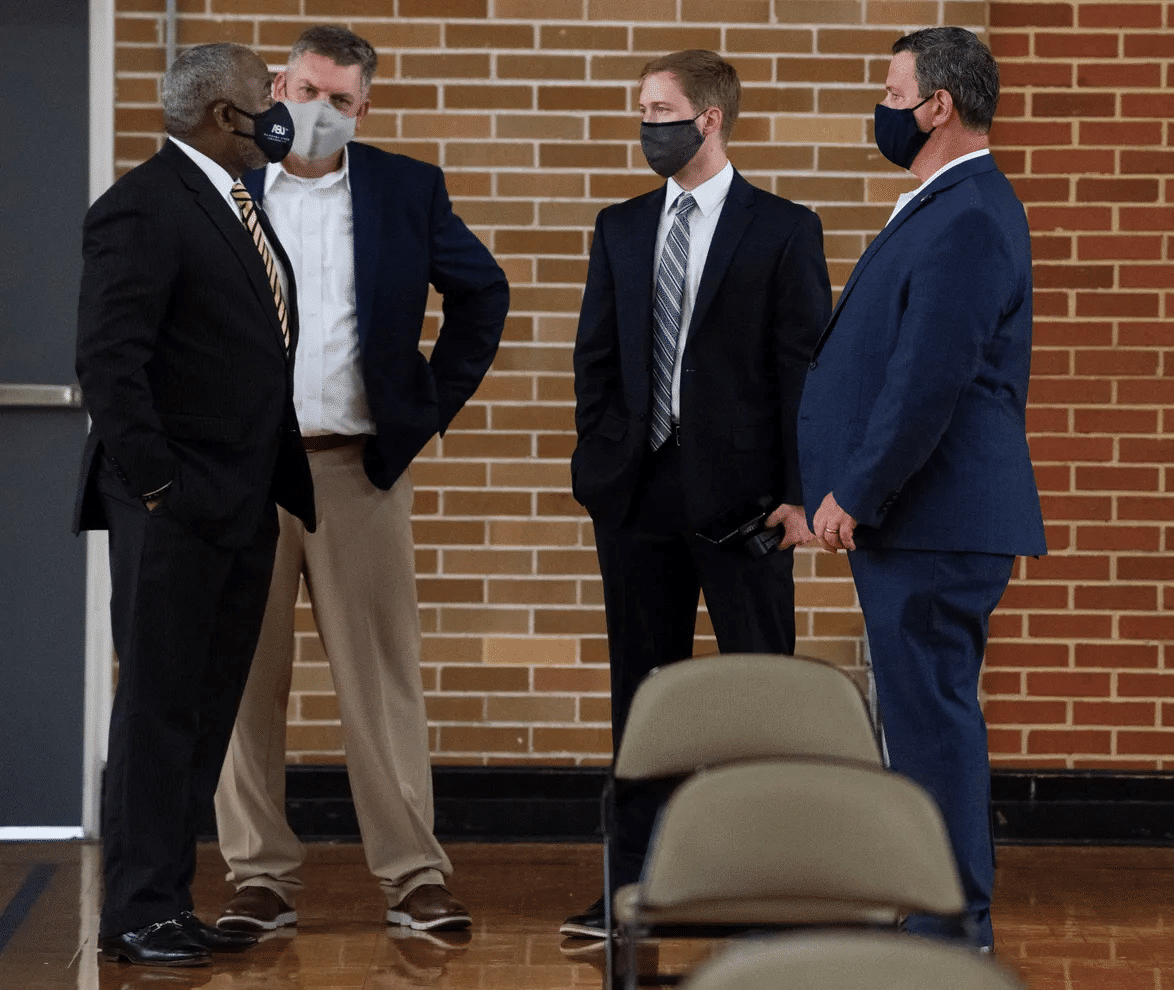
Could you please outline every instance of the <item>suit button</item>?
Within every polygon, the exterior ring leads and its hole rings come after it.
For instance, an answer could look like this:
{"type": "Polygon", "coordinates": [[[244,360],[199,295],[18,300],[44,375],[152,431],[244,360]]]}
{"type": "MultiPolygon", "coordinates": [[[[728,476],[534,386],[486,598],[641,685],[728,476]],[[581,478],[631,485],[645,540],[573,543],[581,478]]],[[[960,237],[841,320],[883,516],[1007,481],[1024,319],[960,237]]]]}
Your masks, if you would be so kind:
{"type": "Polygon", "coordinates": [[[818,365],[818,361],[813,359],[809,365],[809,370],[815,370],[818,365]]]}
{"type": "Polygon", "coordinates": [[[638,421],[643,423],[646,419],[646,414],[642,413],[641,412],[638,416],[638,421]]]}

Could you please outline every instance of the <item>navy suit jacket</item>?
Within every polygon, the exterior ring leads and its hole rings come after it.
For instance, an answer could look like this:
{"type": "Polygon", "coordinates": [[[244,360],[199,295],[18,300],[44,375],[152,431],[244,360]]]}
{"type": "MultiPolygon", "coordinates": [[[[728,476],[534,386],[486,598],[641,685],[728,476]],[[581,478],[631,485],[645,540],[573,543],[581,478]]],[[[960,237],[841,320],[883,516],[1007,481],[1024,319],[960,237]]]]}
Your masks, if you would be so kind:
{"type": "MultiPolygon", "coordinates": [[[[355,142],[347,144],[349,181],[352,200],[357,324],[363,381],[376,433],[364,449],[364,468],[373,485],[388,490],[426,443],[445,429],[479,385],[496,354],[509,304],[508,280],[487,249],[453,212],[441,170],[436,166],[355,142]],[[443,323],[429,359],[419,349],[430,283],[443,297],[443,323]]],[[[263,202],[264,169],[247,173],[243,181],[257,202],[263,202]]]]}
{"type": "Polygon", "coordinates": [[[1040,505],[1026,439],[1025,412],[1030,371],[1032,308],[1030,241],[1024,209],[989,154],[953,166],[910,201],[871,243],[848,280],[809,369],[799,414],[799,442],[806,506],[811,516],[830,490],[841,507],[858,521],[855,542],[863,547],[1037,555],[1046,552],[1040,505]]]}
{"type": "MultiPolygon", "coordinates": [[[[292,405],[292,359],[286,353],[278,314],[261,256],[239,217],[189,156],[168,140],[156,155],[121,178],[92,205],[85,218],[78,320],[76,368],[92,426],[84,453],[73,530],[107,528],[107,519],[96,481],[103,454],[133,499],[169,484],[164,499],[167,511],[208,541],[232,549],[250,542],[270,498],[314,528],[313,484],[292,405]]],[[[296,289],[291,275],[288,292],[291,340],[297,343],[296,289]]],[[[271,246],[288,272],[288,258],[262,216],[271,246]]]]}
{"type": "MultiPolygon", "coordinates": [[[[753,186],[735,172],[705,263],[684,350],[680,402],[682,472],[687,513],[696,527],[751,499],[771,494],[776,503],[801,501],[794,419],[810,354],[830,309],[830,291],[819,218],[810,210],[753,186]]],[[[573,493],[596,521],[617,526],[627,514],[649,447],[655,240],[666,194],[665,187],[602,210],[597,218],[574,355],[578,443],[572,458],[573,493]]]]}

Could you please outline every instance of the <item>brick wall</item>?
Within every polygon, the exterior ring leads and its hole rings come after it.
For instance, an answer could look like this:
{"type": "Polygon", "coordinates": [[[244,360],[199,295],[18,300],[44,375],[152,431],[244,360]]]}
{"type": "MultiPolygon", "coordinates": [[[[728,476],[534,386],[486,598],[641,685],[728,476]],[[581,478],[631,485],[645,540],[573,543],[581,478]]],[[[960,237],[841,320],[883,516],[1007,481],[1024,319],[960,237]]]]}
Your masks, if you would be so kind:
{"type": "Polygon", "coordinates": [[[986,677],[991,749],[1001,762],[1027,765],[1169,768],[1174,754],[1174,605],[1174,416],[1174,198],[1174,152],[1168,150],[1174,113],[1174,4],[1157,2],[991,3],[991,45],[1002,66],[1004,95],[991,141],[1026,206],[1033,234],[1036,322],[1029,430],[1052,556],[1021,563],[994,623],[986,677]]]}
{"type": "MultiPolygon", "coordinates": [[[[837,289],[910,181],[882,160],[870,143],[871,111],[882,87],[891,41],[912,28],[946,22],[990,31],[1006,82],[995,152],[1029,206],[1036,242],[1039,322],[1030,425],[1054,556],[1023,563],[995,621],[986,683],[993,752],[1000,763],[1160,767],[1174,745],[1174,691],[1164,667],[1174,566],[1166,563],[1165,494],[1172,448],[1163,319],[1173,303],[1168,135],[1171,4],[1014,3],[980,0],[417,0],[180,0],[179,44],[229,39],[253,45],[275,68],[305,25],[344,21],[375,44],[382,60],[361,139],[443,165],[457,210],[493,250],[513,284],[513,308],[495,368],[443,441],[435,441],[414,464],[418,572],[433,750],[438,763],[602,763],[609,749],[606,654],[600,587],[589,522],[570,496],[567,461],[574,442],[571,351],[591,227],[600,207],[656,184],[639,151],[633,80],[648,57],[682,47],[713,47],[736,63],[744,83],[743,111],[731,143],[731,160],[752,182],[814,208],[821,214],[833,284],[837,289]]],[[[117,0],[117,157],[120,172],[158,147],[157,85],[163,66],[163,0],[117,0]]],[[[796,556],[799,651],[854,665],[860,663],[862,624],[844,558],[802,551],[796,556]]],[[[308,608],[299,613],[298,656],[290,715],[290,761],[329,762],[343,759],[329,675],[308,608]]],[[[697,652],[716,648],[703,620],[697,652]]]]}

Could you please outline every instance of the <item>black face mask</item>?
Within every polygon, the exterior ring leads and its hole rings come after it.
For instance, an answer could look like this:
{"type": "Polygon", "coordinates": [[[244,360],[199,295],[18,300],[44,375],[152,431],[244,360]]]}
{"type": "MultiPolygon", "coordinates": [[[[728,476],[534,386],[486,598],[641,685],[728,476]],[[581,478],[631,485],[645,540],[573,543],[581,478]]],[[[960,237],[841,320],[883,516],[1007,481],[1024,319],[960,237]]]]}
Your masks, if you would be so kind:
{"type": "Polygon", "coordinates": [[[294,124],[288,108],[281,102],[276,102],[271,107],[259,114],[251,114],[230,103],[229,106],[238,113],[253,120],[255,131],[251,134],[234,129],[233,134],[252,139],[270,162],[275,163],[282,161],[290,151],[294,136],[294,124]]]}
{"type": "Polygon", "coordinates": [[[913,112],[931,99],[933,94],[912,108],[898,109],[877,104],[874,111],[874,131],[875,143],[884,157],[901,168],[908,169],[932,134],[934,129],[927,132],[920,131],[913,112]]]}
{"type": "Polygon", "coordinates": [[[641,148],[650,166],[657,174],[665,178],[673,176],[691,161],[704,142],[704,138],[694,123],[704,110],[696,118],[658,123],[641,122],[641,148]]]}

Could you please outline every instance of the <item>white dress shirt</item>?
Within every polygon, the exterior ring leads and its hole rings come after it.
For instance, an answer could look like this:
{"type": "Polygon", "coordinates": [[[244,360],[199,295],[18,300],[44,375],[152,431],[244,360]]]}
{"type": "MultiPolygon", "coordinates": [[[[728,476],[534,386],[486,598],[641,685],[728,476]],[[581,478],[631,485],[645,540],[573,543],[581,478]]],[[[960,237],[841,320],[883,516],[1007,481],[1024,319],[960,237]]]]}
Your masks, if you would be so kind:
{"type": "MultiPolygon", "coordinates": [[[[681,323],[672,380],[672,419],[678,423],[680,418],[680,390],[682,361],[690,323],[705,263],[717,224],[734,175],[733,165],[727,161],[724,167],[715,175],[690,191],[697,205],[690,215],[689,250],[681,309],[681,323]]],[[[667,181],[665,202],[658,228],[654,257],[654,274],[653,291],[662,253],[675,217],[675,205],[680,195],[685,191],[671,176],[667,181]]]]}
{"type": "MultiPolygon", "coordinates": [[[[233,215],[244,225],[244,219],[239,206],[233,197],[231,191],[236,180],[218,163],[193,147],[169,135],[169,140],[185,153],[201,169],[224,199],[232,211],[233,215]]],[[[262,228],[262,234],[273,258],[284,298],[288,299],[288,276],[269,239],[262,228]]]]}
{"type": "Polygon", "coordinates": [[[345,150],[341,168],[315,180],[293,176],[279,164],[268,165],[265,178],[264,208],[290,259],[298,287],[299,337],[294,371],[294,403],[303,436],[331,433],[351,435],[375,433],[362,379],[357,324],[353,232],[353,211],[349,180],[349,160],[345,150]]]}
{"type": "Polygon", "coordinates": [[[931,183],[948,170],[964,162],[986,155],[990,154],[989,149],[980,149],[952,160],[940,168],[923,183],[915,189],[900,195],[886,225],[914,198],[931,183]]]}

